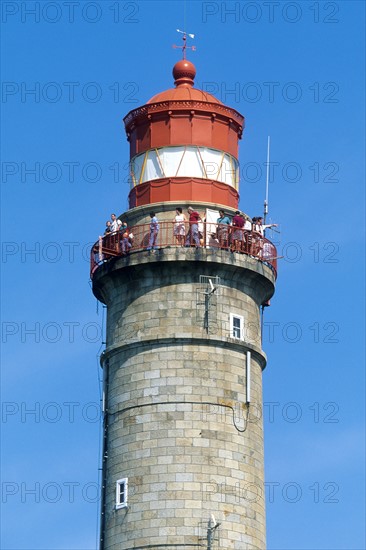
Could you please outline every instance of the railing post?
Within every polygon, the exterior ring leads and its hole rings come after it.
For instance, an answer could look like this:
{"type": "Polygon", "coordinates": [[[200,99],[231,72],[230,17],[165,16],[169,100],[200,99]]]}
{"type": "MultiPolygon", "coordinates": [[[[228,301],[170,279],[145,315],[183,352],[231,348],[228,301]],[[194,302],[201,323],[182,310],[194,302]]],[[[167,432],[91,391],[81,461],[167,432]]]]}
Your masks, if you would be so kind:
{"type": "Polygon", "coordinates": [[[98,255],[100,263],[102,260],[103,262],[103,240],[102,236],[99,236],[99,242],[98,255]]]}

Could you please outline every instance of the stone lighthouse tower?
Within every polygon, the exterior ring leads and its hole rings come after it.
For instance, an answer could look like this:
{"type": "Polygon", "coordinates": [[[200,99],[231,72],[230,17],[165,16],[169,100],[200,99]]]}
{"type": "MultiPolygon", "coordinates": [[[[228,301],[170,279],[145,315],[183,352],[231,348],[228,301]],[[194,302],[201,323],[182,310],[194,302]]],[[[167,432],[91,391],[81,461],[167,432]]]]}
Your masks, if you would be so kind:
{"type": "MultiPolygon", "coordinates": [[[[238,141],[242,135],[245,120],[238,112],[194,87],[195,66],[184,58],[173,67],[174,87],[155,96],[144,105],[128,113],[124,121],[130,148],[131,186],[128,211],[118,217],[127,224],[133,247],[123,248],[127,233],[108,234],[99,240],[92,249],[92,280],[94,295],[107,306],[107,342],[101,361],[104,378],[104,431],[100,550],[161,549],[178,550],[199,548],[228,550],[265,549],[265,520],[262,411],[262,373],[267,359],[261,348],[260,307],[273,296],[276,273],[275,247],[262,235],[241,229],[240,248],[217,238],[217,220],[221,209],[231,220],[238,208],[239,194],[238,167],[238,141]],[[174,221],[177,207],[186,215],[183,240],[176,240],[174,221]],[[198,221],[199,242],[194,241],[194,220],[187,211],[188,207],[202,219],[198,221]],[[153,230],[155,250],[150,250],[153,230]]],[[[233,241],[234,228],[225,227],[233,241]]]]}

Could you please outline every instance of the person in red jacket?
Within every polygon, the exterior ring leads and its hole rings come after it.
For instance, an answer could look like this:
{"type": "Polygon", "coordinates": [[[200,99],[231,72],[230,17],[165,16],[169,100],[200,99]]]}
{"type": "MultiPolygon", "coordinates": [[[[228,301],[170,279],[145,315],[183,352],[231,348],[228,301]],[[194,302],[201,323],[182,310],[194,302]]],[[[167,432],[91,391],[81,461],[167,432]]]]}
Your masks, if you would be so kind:
{"type": "Polygon", "coordinates": [[[231,252],[241,252],[243,244],[243,230],[245,222],[244,218],[241,216],[239,211],[236,211],[232,221],[233,230],[232,228],[231,248],[231,252]]]}
{"type": "Polygon", "coordinates": [[[195,211],[192,207],[188,207],[187,211],[189,215],[189,230],[186,238],[185,245],[187,247],[194,243],[197,249],[200,245],[198,225],[198,222],[202,220],[198,212],[195,211]]]}

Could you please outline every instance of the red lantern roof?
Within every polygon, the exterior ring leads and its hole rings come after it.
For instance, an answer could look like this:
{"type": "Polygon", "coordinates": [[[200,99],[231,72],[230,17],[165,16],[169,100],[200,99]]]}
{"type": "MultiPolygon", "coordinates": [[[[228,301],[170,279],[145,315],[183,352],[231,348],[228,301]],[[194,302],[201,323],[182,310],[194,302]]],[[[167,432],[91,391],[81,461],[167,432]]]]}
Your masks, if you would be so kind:
{"type": "Polygon", "coordinates": [[[175,80],[175,87],[159,93],[152,97],[147,103],[148,104],[156,103],[166,101],[200,101],[218,104],[222,104],[222,102],[220,101],[211,94],[194,88],[194,78],[196,74],[196,69],[193,63],[185,59],[184,59],[177,62],[173,68],[173,76],[175,80]]]}

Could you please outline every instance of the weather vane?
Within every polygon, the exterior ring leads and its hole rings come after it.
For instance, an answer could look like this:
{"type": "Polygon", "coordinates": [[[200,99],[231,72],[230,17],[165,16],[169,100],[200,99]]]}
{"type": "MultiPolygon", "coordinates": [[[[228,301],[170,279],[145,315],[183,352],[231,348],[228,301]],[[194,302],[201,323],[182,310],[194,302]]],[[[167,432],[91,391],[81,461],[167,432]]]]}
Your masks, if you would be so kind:
{"type": "Polygon", "coordinates": [[[196,51],[196,47],[194,46],[187,46],[186,42],[187,40],[187,36],[190,38],[194,39],[195,35],[193,34],[189,34],[184,31],[182,31],[178,29],[176,29],[178,33],[184,34],[183,35],[182,40],[183,38],[183,46],[181,46],[173,45],[172,47],[176,49],[182,49],[183,57],[183,59],[186,59],[186,49],[191,49],[192,51],[196,51]]]}

